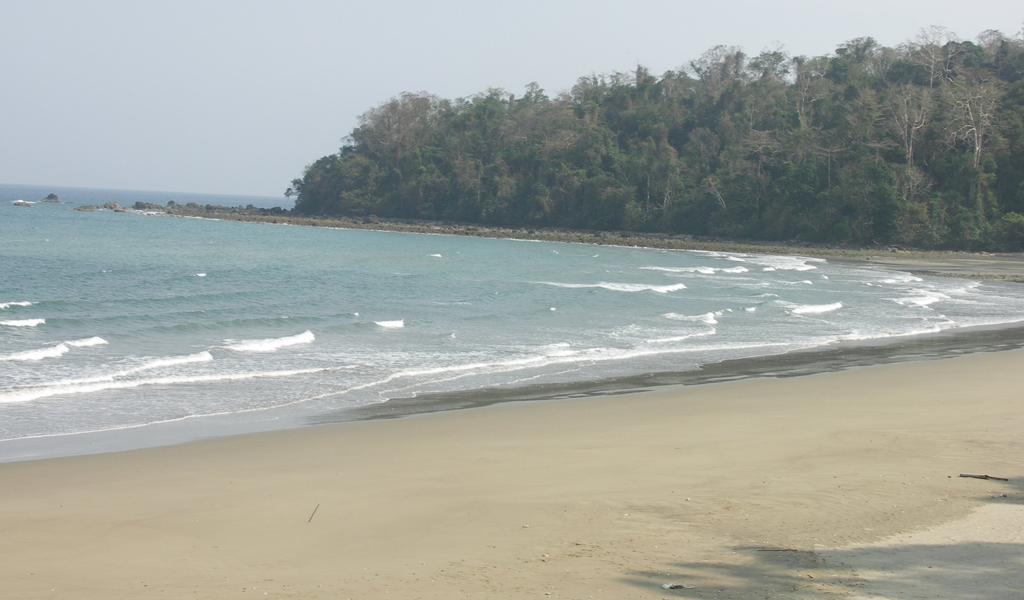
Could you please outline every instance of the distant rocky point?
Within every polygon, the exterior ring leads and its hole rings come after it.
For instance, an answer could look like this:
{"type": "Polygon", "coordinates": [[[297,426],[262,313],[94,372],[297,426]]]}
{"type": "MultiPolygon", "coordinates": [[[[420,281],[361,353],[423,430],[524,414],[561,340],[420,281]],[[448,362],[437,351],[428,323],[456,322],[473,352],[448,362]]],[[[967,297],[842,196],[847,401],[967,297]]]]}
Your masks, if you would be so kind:
{"type": "Polygon", "coordinates": [[[40,202],[59,203],[61,202],[60,197],[52,193],[40,200],[40,202]]]}
{"type": "Polygon", "coordinates": [[[93,212],[99,209],[104,209],[122,213],[127,211],[116,202],[108,202],[102,206],[92,205],[86,205],[75,207],[73,210],[85,212],[93,212]]]}
{"type": "Polygon", "coordinates": [[[13,205],[16,206],[27,207],[31,207],[31,203],[19,199],[12,202],[13,205]]]}

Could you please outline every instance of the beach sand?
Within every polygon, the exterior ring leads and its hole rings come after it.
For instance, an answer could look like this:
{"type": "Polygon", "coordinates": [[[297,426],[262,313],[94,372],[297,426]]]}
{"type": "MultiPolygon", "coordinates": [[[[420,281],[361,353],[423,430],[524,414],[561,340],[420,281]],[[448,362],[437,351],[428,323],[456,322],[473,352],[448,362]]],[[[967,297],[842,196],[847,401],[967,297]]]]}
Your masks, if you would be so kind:
{"type": "Polygon", "coordinates": [[[495,406],[390,420],[337,424],[127,452],[0,464],[0,595],[4,598],[735,598],[811,598],[1016,597],[1024,581],[1024,351],[1009,351],[935,361],[866,367],[838,373],[660,389],[641,394],[495,406]],[[960,478],[960,472],[1010,477],[1009,482],[960,478]]]}

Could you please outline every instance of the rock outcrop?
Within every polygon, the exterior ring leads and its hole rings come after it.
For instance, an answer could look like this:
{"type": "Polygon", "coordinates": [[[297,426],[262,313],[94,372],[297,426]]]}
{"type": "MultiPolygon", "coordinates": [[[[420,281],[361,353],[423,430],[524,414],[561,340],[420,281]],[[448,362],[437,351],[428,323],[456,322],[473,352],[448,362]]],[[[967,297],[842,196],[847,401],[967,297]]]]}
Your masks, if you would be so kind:
{"type": "Polygon", "coordinates": [[[26,207],[31,207],[31,203],[27,202],[23,200],[16,200],[11,203],[15,206],[26,207]]]}
{"type": "Polygon", "coordinates": [[[40,202],[55,203],[61,203],[60,197],[55,194],[51,193],[44,198],[40,200],[40,202]]]}

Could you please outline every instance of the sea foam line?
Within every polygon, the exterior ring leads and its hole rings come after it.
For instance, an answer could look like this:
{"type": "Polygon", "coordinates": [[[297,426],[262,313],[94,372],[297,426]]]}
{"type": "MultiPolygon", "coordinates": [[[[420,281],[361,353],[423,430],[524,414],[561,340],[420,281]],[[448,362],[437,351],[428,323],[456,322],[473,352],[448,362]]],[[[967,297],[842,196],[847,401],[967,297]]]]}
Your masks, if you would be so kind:
{"type": "Polygon", "coordinates": [[[321,372],[331,370],[321,368],[247,373],[186,376],[174,376],[145,379],[52,385],[14,389],[0,394],[0,403],[25,402],[53,396],[87,393],[110,390],[130,389],[149,385],[173,385],[246,380],[250,379],[286,377],[321,372]]]}
{"type": "Polygon", "coordinates": [[[796,314],[821,314],[837,310],[843,307],[842,301],[829,304],[821,305],[798,305],[791,309],[790,312],[796,314]]]}
{"type": "Polygon", "coordinates": [[[648,284],[620,283],[601,282],[596,284],[577,284],[541,281],[535,283],[557,287],[577,289],[584,288],[599,288],[614,291],[634,293],[634,292],[651,291],[659,293],[666,293],[683,289],[687,289],[685,285],[681,283],[661,286],[648,284]]]}
{"type": "Polygon", "coordinates": [[[73,347],[90,347],[109,344],[106,340],[98,336],[77,340],[63,342],[66,344],[73,347]]]}
{"type": "Polygon", "coordinates": [[[0,303],[0,310],[8,309],[6,308],[13,306],[26,307],[34,304],[31,302],[9,302],[7,303],[0,303]]]}
{"type": "Polygon", "coordinates": [[[390,329],[403,328],[404,326],[404,318],[403,320],[381,321],[374,321],[375,325],[384,328],[390,329]]]}
{"type": "Polygon", "coordinates": [[[716,318],[724,315],[723,311],[716,311],[692,316],[686,315],[682,315],[675,313],[667,313],[662,316],[672,320],[702,322],[709,325],[719,324],[716,318]]]}
{"type": "Polygon", "coordinates": [[[750,271],[745,267],[741,266],[725,268],[704,266],[692,267],[664,267],[648,266],[639,268],[642,270],[648,270],[675,273],[698,273],[708,275],[713,275],[718,272],[734,274],[745,273],[750,271]]]}
{"type": "Polygon", "coordinates": [[[61,343],[47,348],[18,352],[4,356],[0,356],[0,361],[36,361],[48,358],[53,358],[61,356],[69,351],[68,346],[64,343],[61,343]]]}
{"type": "MultiPolygon", "coordinates": [[[[196,354],[151,360],[140,365],[112,373],[90,377],[60,380],[28,387],[36,388],[49,387],[64,387],[112,382],[131,375],[149,370],[184,364],[213,361],[213,357],[207,350],[196,354]]],[[[91,342],[95,340],[101,340],[104,345],[106,341],[101,338],[91,338],[80,342],[91,342]]],[[[64,342],[68,344],[72,342],[64,342]]]]}
{"type": "MultiPolygon", "coordinates": [[[[315,340],[315,336],[311,331],[307,330],[299,334],[291,336],[273,339],[249,340],[238,341],[224,346],[227,349],[240,352],[247,352],[266,353],[273,352],[281,348],[296,345],[310,343],[315,340]]],[[[232,340],[225,340],[229,342],[232,340]]]]}
{"type": "Polygon", "coordinates": [[[48,358],[55,358],[67,353],[71,349],[68,347],[88,347],[107,344],[107,341],[99,337],[94,337],[85,339],[62,342],[50,347],[13,353],[5,356],[0,356],[0,361],[36,361],[48,358]]]}
{"type": "Polygon", "coordinates": [[[45,319],[41,318],[31,319],[14,320],[0,321],[0,325],[12,327],[33,327],[46,323],[45,319]]]}

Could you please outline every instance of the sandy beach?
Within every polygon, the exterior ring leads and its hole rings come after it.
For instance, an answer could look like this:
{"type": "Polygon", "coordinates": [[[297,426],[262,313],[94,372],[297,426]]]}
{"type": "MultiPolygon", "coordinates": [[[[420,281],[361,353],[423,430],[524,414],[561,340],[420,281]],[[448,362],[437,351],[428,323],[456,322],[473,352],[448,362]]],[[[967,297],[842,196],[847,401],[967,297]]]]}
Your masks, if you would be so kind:
{"type": "Polygon", "coordinates": [[[1024,583],[1024,503],[1022,483],[1024,352],[1012,350],[930,362],[891,364],[822,375],[667,388],[635,395],[518,404],[234,437],[162,448],[0,465],[0,574],[5,598],[590,598],[919,597],[940,587],[942,598],[1012,597],[1024,583]],[[960,472],[1009,477],[1010,482],[961,478],[960,472]]]}

